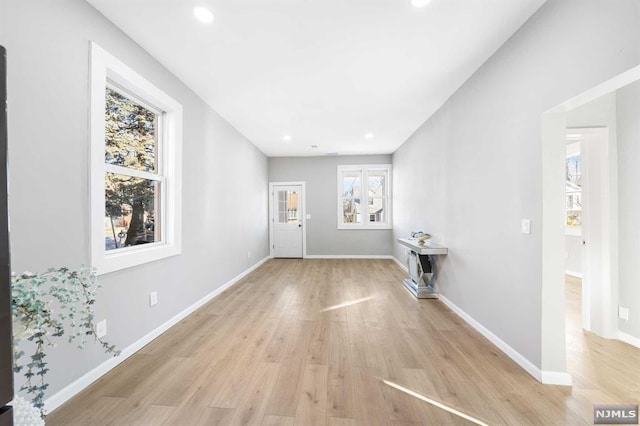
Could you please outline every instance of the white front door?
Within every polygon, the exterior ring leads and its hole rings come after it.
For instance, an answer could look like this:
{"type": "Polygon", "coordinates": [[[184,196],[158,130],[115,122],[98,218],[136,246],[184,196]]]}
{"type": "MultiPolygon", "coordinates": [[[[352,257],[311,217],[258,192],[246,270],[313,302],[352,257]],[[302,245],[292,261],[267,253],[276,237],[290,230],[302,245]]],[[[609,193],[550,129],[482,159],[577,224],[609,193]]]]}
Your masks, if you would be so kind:
{"type": "Polygon", "coordinates": [[[303,195],[302,185],[285,185],[273,184],[271,194],[272,200],[271,204],[272,246],[272,253],[273,257],[286,258],[303,258],[303,209],[302,205],[303,195]]]}

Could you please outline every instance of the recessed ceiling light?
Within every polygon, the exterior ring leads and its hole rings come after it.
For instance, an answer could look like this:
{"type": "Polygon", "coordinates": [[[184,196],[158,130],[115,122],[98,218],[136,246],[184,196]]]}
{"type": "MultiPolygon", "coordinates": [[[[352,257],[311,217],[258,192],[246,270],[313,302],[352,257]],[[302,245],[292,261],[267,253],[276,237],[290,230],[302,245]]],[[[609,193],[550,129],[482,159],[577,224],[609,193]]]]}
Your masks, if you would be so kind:
{"type": "Polygon", "coordinates": [[[431,1],[432,0],[411,0],[411,4],[415,7],[418,8],[422,8],[428,5],[431,1]]]}
{"type": "Polygon", "coordinates": [[[204,7],[195,7],[193,10],[194,16],[200,21],[204,23],[209,23],[213,22],[214,18],[214,16],[212,12],[208,9],[204,7]]]}
{"type": "Polygon", "coordinates": [[[291,135],[287,134],[285,134],[282,139],[285,141],[291,141],[292,138],[291,135]]]}
{"type": "Polygon", "coordinates": [[[366,133],[364,137],[367,139],[370,139],[374,138],[374,134],[369,132],[370,133],[366,133]]]}

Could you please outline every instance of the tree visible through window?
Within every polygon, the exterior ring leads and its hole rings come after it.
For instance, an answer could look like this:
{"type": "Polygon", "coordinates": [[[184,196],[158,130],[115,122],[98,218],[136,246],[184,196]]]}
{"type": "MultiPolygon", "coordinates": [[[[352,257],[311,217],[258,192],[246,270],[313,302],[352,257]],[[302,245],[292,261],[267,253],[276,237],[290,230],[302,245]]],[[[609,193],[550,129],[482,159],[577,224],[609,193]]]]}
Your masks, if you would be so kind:
{"type": "Polygon", "coordinates": [[[100,275],[181,254],[182,189],[182,105],[162,90],[96,44],[91,42],[90,94],[91,172],[91,263],[100,275]]]}
{"type": "Polygon", "coordinates": [[[105,163],[106,167],[105,182],[105,249],[110,250],[135,245],[155,242],[160,240],[159,229],[159,208],[161,177],[158,173],[158,140],[161,114],[134,101],[111,87],[107,87],[105,93],[105,163]]]}

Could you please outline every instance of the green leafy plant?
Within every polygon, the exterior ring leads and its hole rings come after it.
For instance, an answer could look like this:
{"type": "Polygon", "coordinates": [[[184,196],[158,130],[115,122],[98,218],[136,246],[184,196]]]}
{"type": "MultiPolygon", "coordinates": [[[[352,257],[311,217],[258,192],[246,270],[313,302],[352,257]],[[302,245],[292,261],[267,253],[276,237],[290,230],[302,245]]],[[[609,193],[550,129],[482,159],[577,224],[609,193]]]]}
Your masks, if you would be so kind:
{"type": "Polygon", "coordinates": [[[49,370],[46,358],[46,347],[55,346],[55,340],[66,334],[68,342],[76,345],[77,349],[83,349],[90,338],[101,345],[108,354],[120,355],[115,347],[97,337],[94,319],[94,306],[99,285],[95,271],[88,268],[82,268],[74,271],[64,268],[52,268],[43,273],[26,272],[20,275],[12,274],[12,309],[14,328],[14,372],[23,374],[26,380],[19,391],[26,391],[35,407],[39,409],[44,418],[44,397],[48,384],[45,377],[49,370]],[[32,343],[23,346],[34,348],[30,355],[25,355],[19,344],[23,339],[32,343]]]}

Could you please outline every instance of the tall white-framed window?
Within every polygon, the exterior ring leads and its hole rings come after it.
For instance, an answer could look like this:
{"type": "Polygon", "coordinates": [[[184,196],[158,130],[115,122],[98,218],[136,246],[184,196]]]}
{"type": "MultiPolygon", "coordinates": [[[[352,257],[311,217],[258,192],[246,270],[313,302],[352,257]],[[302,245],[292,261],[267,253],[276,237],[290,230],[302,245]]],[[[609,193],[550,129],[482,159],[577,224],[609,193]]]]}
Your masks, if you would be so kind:
{"type": "Polygon", "coordinates": [[[391,164],[380,164],[378,165],[341,165],[337,167],[338,197],[338,206],[337,217],[338,229],[391,229],[391,164]]]}
{"type": "Polygon", "coordinates": [[[91,211],[91,261],[99,275],[157,260],[181,253],[181,206],[182,108],[180,104],[95,43],[91,43],[90,110],[91,157],[90,164],[91,211]]]}

